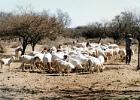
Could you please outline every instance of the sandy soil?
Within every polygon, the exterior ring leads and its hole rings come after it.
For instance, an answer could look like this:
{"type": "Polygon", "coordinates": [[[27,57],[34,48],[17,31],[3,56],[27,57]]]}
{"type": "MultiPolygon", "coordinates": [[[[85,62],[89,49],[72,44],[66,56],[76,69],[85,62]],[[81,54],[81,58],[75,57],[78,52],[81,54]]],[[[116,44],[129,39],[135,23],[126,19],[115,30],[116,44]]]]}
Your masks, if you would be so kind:
{"type": "MultiPolygon", "coordinates": [[[[21,71],[19,62],[14,62],[11,67],[11,71],[10,73],[7,66],[5,66],[4,72],[0,74],[0,100],[3,99],[9,100],[13,99],[19,100],[17,99],[24,100],[22,99],[29,100],[39,100],[37,99],[46,100],[51,99],[51,100],[55,99],[60,100],[58,99],[69,100],[86,100],[93,99],[97,100],[104,99],[108,100],[109,99],[113,100],[120,99],[140,99],[140,71],[136,71],[137,61],[137,53],[136,53],[132,56],[132,61],[130,65],[123,64],[125,63],[123,62],[119,62],[115,61],[110,64],[105,64],[106,68],[103,73],[98,73],[96,72],[92,74],[86,73],[72,73],[71,72],[69,76],[60,76],[57,74],[49,74],[42,72],[41,73],[37,72],[28,72],[30,71],[23,72],[21,71]]],[[[9,55],[13,55],[13,53],[14,49],[9,46],[6,53],[1,55],[7,56],[9,55]]],[[[40,48],[43,46],[39,46],[36,48],[40,48]]],[[[135,46],[135,51],[137,52],[137,50],[135,46]]],[[[26,50],[28,51],[31,49],[29,48],[26,50]]]]}

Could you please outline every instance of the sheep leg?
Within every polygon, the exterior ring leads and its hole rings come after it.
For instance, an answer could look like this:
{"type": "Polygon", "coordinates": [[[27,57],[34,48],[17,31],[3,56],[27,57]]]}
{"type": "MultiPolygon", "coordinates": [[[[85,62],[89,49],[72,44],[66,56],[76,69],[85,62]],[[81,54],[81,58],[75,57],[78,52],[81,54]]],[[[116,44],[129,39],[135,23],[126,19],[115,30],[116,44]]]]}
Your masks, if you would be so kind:
{"type": "Polygon", "coordinates": [[[32,63],[29,68],[29,72],[32,71],[33,73],[34,69],[33,71],[34,68],[34,65],[32,63]]]}
{"type": "Polygon", "coordinates": [[[92,75],[94,72],[94,67],[92,67],[91,72],[92,75]]]}
{"type": "Polygon", "coordinates": [[[92,71],[92,66],[93,65],[89,64],[89,73],[91,74],[93,70],[92,71]]]}
{"type": "Polygon", "coordinates": [[[95,70],[93,66],[91,66],[90,69],[90,74],[93,74],[94,70],[95,70]]]}
{"type": "Polygon", "coordinates": [[[62,74],[62,69],[61,69],[59,64],[58,63],[57,69],[59,76],[62,74]]]}
{"type": "Polygon", "coordinates": [[[99,68],[101,69],[98,71],[103,72],[103,65],[101,64],[99,68]]]}
{"type": "Polygon", "coordinates": [[[9,70],[11,73],[10,64],[9,66],[9,70]]]}
{"type": "Polygon", "coordinates": [[[23,73],[25,71],[25,67],[23,62],[21,65],[23,73]]]}
{"type": "MultiPolygon", "coordinates": [[[[64,69],[64,71],[68,77],[69,73],[68,75],[69,72],[68,69],[64,69]]],[[[64,76],[65,76],[65,75],[64,74],[64,76]]]]}
{"type": "Polygon", "coordinates": [[[78,73],[79,71],[78,72],[78,67],[76,65],[75,70],[75,72],[78,73]]]}
{"type": "Polygon", "coordinates": [[[94,64],[92,67],[94,67],[93,71],[96,72],[97,72],[97,65],[94,64]]]}
{"type": "Polygon", "coordinates": [[[65,76],[65,72],[62,72],[62,76],[65,76]]]}
{"type": "Polygon", "coordinates": [[[47,63],[49,71],[50,72],[52,72],[53,68],[52,70],[51,63],[49,62],[47,63]]]}
{"type": "Polygon", "coordinates": [[[99,65],[97,63],[96,67],[96,71],[99,72],[99,65]]]}

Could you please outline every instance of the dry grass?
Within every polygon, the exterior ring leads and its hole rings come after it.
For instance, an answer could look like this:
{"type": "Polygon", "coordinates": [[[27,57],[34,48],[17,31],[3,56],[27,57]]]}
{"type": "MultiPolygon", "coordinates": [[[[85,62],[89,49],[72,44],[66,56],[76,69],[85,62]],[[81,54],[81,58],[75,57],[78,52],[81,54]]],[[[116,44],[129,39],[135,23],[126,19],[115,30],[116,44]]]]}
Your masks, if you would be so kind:
{"type": "Polygon", "coordinates": [[[6,52],[6,48],[1,44],[0,45],[0,53],[2,53],[6,52]]]}

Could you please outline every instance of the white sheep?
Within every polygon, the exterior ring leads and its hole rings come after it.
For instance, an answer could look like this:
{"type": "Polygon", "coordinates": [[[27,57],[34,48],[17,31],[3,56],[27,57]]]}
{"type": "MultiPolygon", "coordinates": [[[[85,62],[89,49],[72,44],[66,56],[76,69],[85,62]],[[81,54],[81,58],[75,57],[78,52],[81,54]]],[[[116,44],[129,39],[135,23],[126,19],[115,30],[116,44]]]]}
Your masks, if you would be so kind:
{"type": "Polygon", "coordinates": [[[70,73],[73,68],[74,70],[75,66],[69,62],[65,61],[60,59],[61,60],[56,60],[57,64],[57,72],[62,73],[67,73],[67,76],[69,72],[70,73]]]}
{"type": "Polygon", "coordinates": [[[50,52],[54,53],[52,52],[57,52],[57,48],[54,46],[53,45],[50,49],[50,52]]]}
{"type": "Polygon", "coordinates": [[[10,67],[12,63],[15,59],[15,56],[10,57],[12,58],[3,58],[0,60],[2,72],[3,72],[3,65],[5,65],[9,66],[9,70],[11,71],[10,67]]]}
{"type": "Polygon", "coordinates": [[[65,53],[63,52],[56,52],[52,53],[52,61],[53,61],[61,59],[61,60],[65,58],[64,57],[65,53]]]}
{"type": "Polygon", "coordinates": [[[71,63],[72,64],[77,68],[79,69],[83,69],[83,67],[80,61],[77,59],[69,57],[67,60],[67,62],[71,63]]]}
{"type": "Polygon", "coordinates": [[[35,58],[35,65],[37,65],[39,67],[39,65],[42,65],[40,66],[41,67],[43,66],[44,68],[47,68],[50,71],[52,70],[52,54],[48,52],[42,52],[42,53],[38,53],[34,55],[34,58],[35,58]],[[48,68],[47,67],[48,67],[48,68]]]}
{"type": "Polygon", "coordinates": [[[49,71],[53,70],[52,65],[52,57],[51,53],[48,52],[44,54],[43,61],[43,62],[45,69],[47,65],[49,71]]]}
{"type": "Polygon", "coordinates": [[[114,55],[114,49],[109,49],[109,48],[105,50],[104,53],[105,54],[107,58],[107,62],[109,62],[109,59],[111,63],[115,58],[114,55]]]}
{"type": "Polygon", "coordinates": [[[126,50],[124,48],[120,48],[118,53],[120,57],[119,57],[123,63],[124,59],[125,61],[126,55],[126,50]]]}
{"type": "Polygon", "coordinates": [[[38,53],[40,52],[37,53],[33,56],[36,57],[40,58],[40,59],[43,63],[43,59],[44,55],[43,53],[38,53]]]}
{"type": "Polygon", "coordinates": [[[88,57],[87,57],[84,55],[79,53],[79,54],[72,55],[68,55],[68,57],[66,59],[67,62],[69,62],[74,65],[76,69],[84,70],[85,69],[86,70],[88,66],[87,67],[88,63],[88,57]]]}
{"type": "Polygon", "coordinates": [[[19,47],[15,49],[15,59],[18,60],[19,60],[20,55],[21,56],[23,49],[20,47],[19,47]]]}
{"type": "Polygon", "coordinates": [[[108,48],[113,49],[118,48],[120,47],[116,44],[110,44],[109,43],[108,48]]]}
{"type": "Polygon", "coordinates": [[[21,68],[22,66],[22,71],[26,70],[25,69],[25,64],[29,64],[31,69],[34,65],[34,60],[35,62],[34,56],[26,55],[22,55],[20,58],[21,63],[22,61],[21,68]]]}
{"type": "Polygon", "coordinates": [[[99,56],[97,57],[99,58],[93,57],[89,57],[89,62],[90,70],[89,68],[90,72],[90,73],[94,73],[92,72],[96,70],[102,72],[105,67],[103,65],[105,61],[103,56],[101,55],[99,56]]]}

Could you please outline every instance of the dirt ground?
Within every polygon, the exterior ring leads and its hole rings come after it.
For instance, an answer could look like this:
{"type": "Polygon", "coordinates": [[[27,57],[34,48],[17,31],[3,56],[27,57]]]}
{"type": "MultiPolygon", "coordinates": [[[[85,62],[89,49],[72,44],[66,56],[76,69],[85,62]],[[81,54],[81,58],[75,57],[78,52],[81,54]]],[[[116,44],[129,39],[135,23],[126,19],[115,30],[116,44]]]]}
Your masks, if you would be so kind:
{"type": "MultiPolygon", "coordinates": [[[[135,45],[134,50],[135,48],[135,53],[132,57],[132,61],[130,65],[127,65],[123,62],[121,62],[113,61],[112,64],[105,64],[106,69],[103,72],[99,73],[96,72],[92,74],[86,73],[72,73],[71,72],[69,76],[60,76],[57,74],[49,74],[42,72],[43,73],[35,72],[27,72],[29,71],[23,72],[21,71],[19,62],[14,62],[11,67],[11,72],[8,71],[8,66],[3,67],[5,69],[3,73],[0,73],[0,100],[6,99],[7,100],[38,100],[55,100],[53,99],[60,100],[90,100],[88,99],[97,100],[103,99],[108,100],[118,100],[116,99],[122,100],[135,99],[139,100],[140,98],[140,71],[136,71],[137,61],[137,49],[135,45]]],[[[6,53],[0,55],[8,56],[9,55],[13,55],[14,53],[14,48],[10,48],[10,45],[5,48],[7,49],[6,53]]],[[[38,50],[43,46],[39,45],[37,46],[38,50]]],[[[27,47],[27,52],[31,51],[30,50],[30,46],[28,49],[27,47]]]]}

